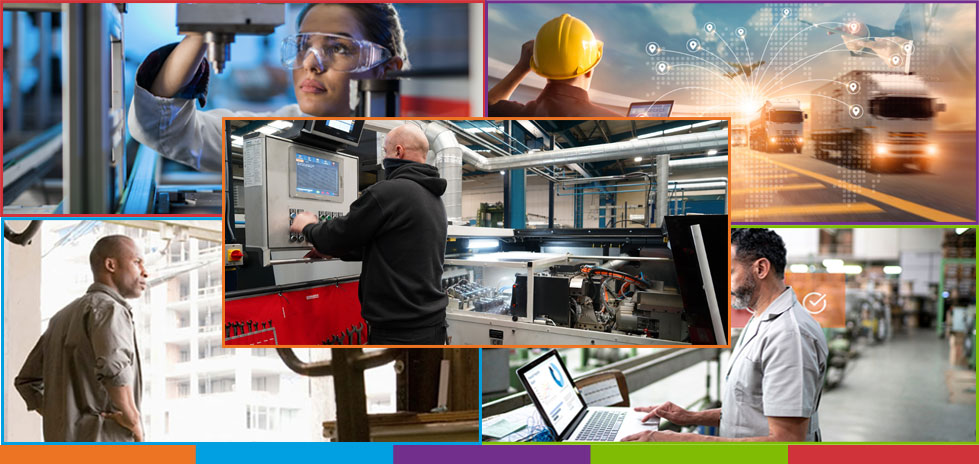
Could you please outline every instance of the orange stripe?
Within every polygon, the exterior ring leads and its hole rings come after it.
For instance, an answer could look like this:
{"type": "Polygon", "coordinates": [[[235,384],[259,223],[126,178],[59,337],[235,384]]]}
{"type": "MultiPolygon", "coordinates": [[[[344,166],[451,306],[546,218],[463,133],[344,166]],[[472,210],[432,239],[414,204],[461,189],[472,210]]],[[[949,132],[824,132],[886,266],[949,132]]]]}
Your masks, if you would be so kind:
{"type": "Polygon", "coordinates": [[[194,445],[60,445],[56,446],[44,445],[10,445],[0,447],[0,460],[10,463],[15,462],[61,462],[73,464],[105,464],[111,462],[137,462],[141,464],[180,464],[196,462],[196,451],[194,445]]]}

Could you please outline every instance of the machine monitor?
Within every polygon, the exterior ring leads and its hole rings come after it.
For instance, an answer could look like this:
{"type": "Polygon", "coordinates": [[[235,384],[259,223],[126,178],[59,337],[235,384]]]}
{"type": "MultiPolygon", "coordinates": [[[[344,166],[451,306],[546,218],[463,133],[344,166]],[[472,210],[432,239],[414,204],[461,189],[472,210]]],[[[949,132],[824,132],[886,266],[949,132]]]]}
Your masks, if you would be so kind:
{"type": "Polygon", "coordinates": [[[336,161],[309,155],[298,152],[295,159],[295,192],[300,196],[309,198],[328,197],[337,197],[340,193],[340,164],[336,161]]]}
{"type": "Polygon", "coordinates": [[[635,102],[629,105],[628,117],[670,117],[674,102],[671,100],[665,101],[635,102]]]}
{"type": "Polygon", "coordinates": [[[316,120],[307,122],[307,131],[312,134],[334,141],[353,146],[358,146],[363,130],[364,120],[316,120]]]}

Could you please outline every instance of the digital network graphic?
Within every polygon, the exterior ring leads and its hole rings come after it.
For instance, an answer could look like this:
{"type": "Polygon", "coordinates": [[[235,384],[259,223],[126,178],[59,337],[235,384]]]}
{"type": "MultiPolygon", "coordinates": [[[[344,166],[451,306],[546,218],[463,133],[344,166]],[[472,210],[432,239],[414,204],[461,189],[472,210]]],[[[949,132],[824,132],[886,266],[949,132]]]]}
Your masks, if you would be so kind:
{"type": "Polygon", "coordinates": [[[933,222],[962,223],[975,222],[975,31],[962,35],[958,16],[975,18],[975,5],[933,4],[758,4],[742,24],[724,16],[724,7],[701,4],[693,12],[717,10],[717,18],[699,22],[697,32],[681,39],[677,34],[649,37],[642,46],[649,72],[649,86],[642,98],[651,101],[675,100],[674,115],[731,117],[731,220],[741,223],[815,222],[833,220],[856,222],[933,222]]]}

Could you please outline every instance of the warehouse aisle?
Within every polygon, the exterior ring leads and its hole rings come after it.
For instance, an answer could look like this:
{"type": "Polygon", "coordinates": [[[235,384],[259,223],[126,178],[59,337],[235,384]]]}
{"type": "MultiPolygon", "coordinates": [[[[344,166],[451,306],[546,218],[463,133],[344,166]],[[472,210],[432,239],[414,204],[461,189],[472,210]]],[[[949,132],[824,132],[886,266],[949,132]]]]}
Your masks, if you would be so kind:
{"type": "Polygon", "coordinates": [[[953,404],[948,401],[949,392],[945,382],[946,373],[950,368],[948,360],[948,340],[937,338],[933,329],[918,329],[910,333],[898,333],[889,341],[881,345],[863,347],[861,355],[851,366],[841,386],[823,395],[819,409],[820,422],[824,441],[889,441],[944,441],[975,441],[975,403],[967,404],[953,404]]]}

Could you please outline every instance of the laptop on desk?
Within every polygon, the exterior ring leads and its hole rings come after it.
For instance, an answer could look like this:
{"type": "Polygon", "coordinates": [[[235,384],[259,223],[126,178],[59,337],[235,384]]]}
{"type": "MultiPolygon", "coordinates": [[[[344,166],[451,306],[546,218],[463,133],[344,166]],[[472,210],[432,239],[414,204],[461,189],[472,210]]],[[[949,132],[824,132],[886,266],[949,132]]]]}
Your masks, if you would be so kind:
{"type": "Polygon", "coordinates": [[[574,383],[562,359],[556,350],[552,350],[532,362],[518,369],[517,374],[544,422],[557,441],[584,442],[603,442],[620,441],[623,437],[642,431],[655,431],[658,427],[658,418],[650,423],[640,422],[646,413],[637,412],[625,407],[588,407],[581,393],[574,383]]]}

